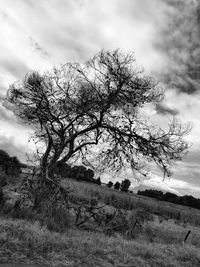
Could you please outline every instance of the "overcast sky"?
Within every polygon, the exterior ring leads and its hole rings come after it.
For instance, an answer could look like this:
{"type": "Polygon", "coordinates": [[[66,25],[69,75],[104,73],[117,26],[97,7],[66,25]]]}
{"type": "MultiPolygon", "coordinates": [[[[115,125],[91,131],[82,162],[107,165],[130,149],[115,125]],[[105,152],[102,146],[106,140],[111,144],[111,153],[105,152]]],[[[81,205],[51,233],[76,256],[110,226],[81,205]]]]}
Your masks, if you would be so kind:
{"type": "MultiPolygon", "coordinates": [[[[31,70],[37,70],[41,72],[48,70],[55,66],[71,61],[83,62],[103,48],[108,49],[122,48],[123,50],[134,51],[138,65],[144,66],[146,74],[154,75],[166,91],[166,96],[164,101],[156,107],[147,109],[148,114],[160,125],[164,119],[170,120],[172,116],[177,116],[184,123],[189,121],[193,123],[193,129],[186,139],[193,144],[187,157],[174,167],[174,174],[170,181],[162,182],[162,176],[155,170],[151,179],[144,182],[147,186],[152,186],[180,194],[191,194],[200,198],[200,114],[199,110],[200,104],[200,89],[198,71],[200,66],[199,39],[199,20],[194,15],[197,9],[198,1],[191,1],[190,7],[182,0],[125,0],[58,0],[42,0],[38,1],[30,0],[0,0],[0,99],[4,97],[10,84],[21,79],[31,70]]],[[[13,115],[11,106],[0,103],[0,148],[5,150],[12,155],[16,155],[24,162],[27,154],[32,151],[33,145],[28,142],[31,132],[26,126],[20,123],[13,115]]]]}

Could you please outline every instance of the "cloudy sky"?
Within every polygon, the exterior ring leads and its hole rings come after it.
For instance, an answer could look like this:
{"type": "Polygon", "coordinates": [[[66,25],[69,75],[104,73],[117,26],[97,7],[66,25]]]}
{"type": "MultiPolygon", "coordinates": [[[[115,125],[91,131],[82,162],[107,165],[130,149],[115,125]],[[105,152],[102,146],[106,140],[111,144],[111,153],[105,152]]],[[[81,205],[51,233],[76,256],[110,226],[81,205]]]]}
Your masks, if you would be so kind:
{"type": "MultiPolygon", "coordinates": [[[[145,186],[152,186],[180,194],[191,194],[200,198],[200,114],[199,110],[200,104],[200,18],[200,6],[197,0],[186,1],[182,0],[125,0],[94,0],[42,0],[38,1],[30,0],[6,1],[0,0],[0,99],[3,99],[10,84],[23,78],[30,70],[37,70],[41,72],[48,70],[55,66],[71,61],[83,62],[91,57],[101,49],[110,49],[121,48],[127,51],[134,51],[138,64],[144,66],[146,73],[155,76],[167,93],[162,103],[156,107],[147,109],[147,113],[159,124],[164,120],[169,120],[175,115],[184,123],[189,121],[193,123],[193,129],[187,137],[188,141],[193,144],[187,157],[181,162],[175,165],[173,178],[162,182],[162,175],[155,170],[151,179],[144,181],[145,186]]],[[[11,106],[0,101],[0,148],[5,150],[12,155],[17,155],[23,162],[26,158],[26,153],[31,153],[34,144],[28,143],[31,131],[14,117],[11,106]]],[[[136,181],[131,182],[136,185],[136,181]]]]}

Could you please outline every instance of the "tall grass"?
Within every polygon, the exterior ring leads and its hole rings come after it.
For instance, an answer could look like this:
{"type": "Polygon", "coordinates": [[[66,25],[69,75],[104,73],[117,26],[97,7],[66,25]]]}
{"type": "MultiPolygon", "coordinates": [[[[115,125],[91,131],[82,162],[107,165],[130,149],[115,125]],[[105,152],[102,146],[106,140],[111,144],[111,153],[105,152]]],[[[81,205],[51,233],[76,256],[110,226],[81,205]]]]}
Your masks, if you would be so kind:
{"type": "Polygon", "coordinates": [[[56,210],[52,209],[51,216],[44,216],[45,212],[41,213],[36,213],[30,209],[15,210],[13,215],[15,219],[0,217],[0,263],[14,263],[37,264],[51,266],[107,266],[134,266],[138,267],[149,266],[158,267],[162,266],[191,267],[200,266],[200,237],[199,228],[189,225],[187,227],[186,223],[194,223],[194,218],[193,209],[189,209],[170,205],[146,198],[131,194],[122,193],[106,187],[70,180],[66,180],[62,182],[73,191],[72,196],[78,201],[87,203],[92,201],[96,201],[97,205],[108,204],[102,212],[100,219],[105,220],[107,213],[117,211],[112,220],[105,224],[95,225],[94,221],[88,221],[86,227],[74,227],[74,214],[66,213],[66,211],[62,206],[58,206],[56,210]],[[193,230],[185,244],[183,241],[185,236],[189,230],[193,230]],[[135,224],[137,218],[139,224],[135,224]],[[16,219],[16,217],[22,218],[24,219],[16,219]]]}
{"type": "Polygon", "coordinates": [[[103,234],[85,231],[81,231],[77,229],[69,229],[66,233],[62,234],[51,232],[44,227],[41,227],[39,223],[30,223],[26,221],[1,218],[0,221],[0,263],[13,263],[38,264],[50,266],[79,266],[83,267],[102,266],[133,266],[138,267],[149,266],[170,267],[168,266],[181,267],[200,266],[200,253],[199,248],[189,244],[171,244],[144,242],[141,240],[125,240],[120,237],[109,237],[103,234]]]}

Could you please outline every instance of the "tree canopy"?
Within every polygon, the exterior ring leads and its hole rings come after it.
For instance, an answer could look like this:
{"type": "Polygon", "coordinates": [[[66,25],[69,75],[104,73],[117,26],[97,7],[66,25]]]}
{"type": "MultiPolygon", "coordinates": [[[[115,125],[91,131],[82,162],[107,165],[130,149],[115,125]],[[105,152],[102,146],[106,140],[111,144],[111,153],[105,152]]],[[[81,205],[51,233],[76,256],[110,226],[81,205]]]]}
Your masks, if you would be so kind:
{"type": "Polygon", "coordinates": [[[114,189],[119,190],[121,185],[120,182],[117,181],[114,185],[114,189]]]}
{"type": "Polygon", "coordinates": [[[130,188],[131,183],[129,179],[124,179],[121,183],[121,191],[124,192],[128,192],[129,186],[130,188]]]}
{"type": "Polygon", "coordinates": [[[178,196],[176,194],[169,192],[164,193],[164,192],[158,190],[152,189],[147,189],[143,190],[138,190],[137,194],[140,195],[158,199],[158,200],[165,201],[191,207],[195,208],[200,209],[200,199],[198,199],[190,195],[178,196]]]}
{"type": "Polygon", "coordinates": [[[41,169],[44,176],[53,176],[55,167],[59,164],[68,163],[81,158],[83,162],[89,162],[92,156],[97,152],[96,162],[106,168],[111,168],[116,171],[129,166],[135,171],[142,172],[141,168],[144,162],[154,161],[166,174],[170,175],[170,165],[177,160],[181,160],[188,148],[188,144],[183,139],[190,129],[190,125],[183,125],[174,121],[169,125],[168,131],[152,125],[141,117],[140,110],[146,103],[158,103],[163,97],[163,92],[153,78],[144,75],[143,69],[137,66],[133,53],[125,53],[119,50],[107,51],[102,50],[85,64],[69,63],[58,69],[54,68],[52,72],[42,74],[35,72],[28,73],[23,81],[12,85],[8,92],[8,100],[15,105],[15,112],[18,117],[35,128],[35,138],[40,141],[45,149],[41,157],[41,169]]]}

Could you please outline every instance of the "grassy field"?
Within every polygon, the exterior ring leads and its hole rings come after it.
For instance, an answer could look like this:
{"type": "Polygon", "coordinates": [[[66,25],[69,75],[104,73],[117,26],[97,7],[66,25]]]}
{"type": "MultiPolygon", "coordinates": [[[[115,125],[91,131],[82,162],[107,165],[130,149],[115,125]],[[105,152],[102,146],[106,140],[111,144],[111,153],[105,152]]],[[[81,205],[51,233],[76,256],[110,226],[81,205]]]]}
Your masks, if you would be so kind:
{"type": "Polygon", "coordinates": [[[76,194],[80,195],[80,197],[88,196],[95,197],[103,203],[109,203],[113,206],[117,208],[132,210],[133,209],[140,208],[145,210],[153,214],[156,214],[163,217],[165,219],[173,219],[181,222],[185,224],[189,223],[190,225],[199,226],[200,228],[200,210],[172,203],[161,201],[151,198],[130,193],[124,193],[111,188],[111,189],[105,186],[100,186],[84,182],[77,182],[76,180],[68,179],[64,179],[63,182],[64,185],[69,188],[76,194]]]}
{"type": "Polygon", "coordinates": [[[53,229],[50,221],[43,221],[43,225],[36,215],[28,209],[22,216],[24,219],[11,218],[10,214],[0,216],[0,263],[13,263],[36,264],[44,266],[81,266],[94,267],[98,266],[139,267],[160,267],[164,266],[185,267],[193,267],[200,266],[200,231],[197,210],[169,203],[165,203],[133,194],[122,193],[107,187],[64,179],[62,182],[65,187],[70,189],[72,196],[83,201],[94,199],[98,200],[98,205],[107,204],[105,208],[106,212],[114,210],[120,211],[108,225],[97,225],[94,221],[90,220],[85,224],[78,227],[74,223],[74,214],[70,213],[64,214],[58,211],[57,220],[53,222],[53,229]],[[67,224],[65,230],[57,231],[55,226],[65,215],[67,224]],[[189,230],[191,231],[186,242],[183,241],[189,230]],[[139,223],[136,227],[132,227],[137,219],[139,223]],[[128,231],[123,231],[126,226],[128,231]]]}
{"type": "Polygon", "coordinates": [[[33,223],[22,220],[17,220],[1,218],[0,221],[0,263],[15,263],[36,264],[52,266],[78,266],[83,267],[102,266],[128,266],[136,267],[151,266],[160,267],[164,266],[168,267],[172,266],[177,267],[191,267],[200,266],[200,254],[199,245],[195,246],[190,244],[174,243],[173,244],[158,242],[151,242],[142,239],[138,240],[126,240],[121,237],[110,237],[103,234],[85,231],[78,229],[70,229],[63,234],[51,232],[44,227],[41,227],[37,222],[33,223]]]}

